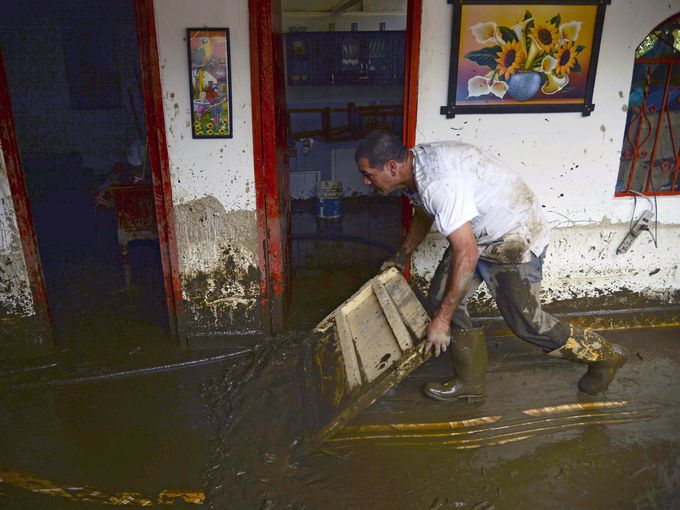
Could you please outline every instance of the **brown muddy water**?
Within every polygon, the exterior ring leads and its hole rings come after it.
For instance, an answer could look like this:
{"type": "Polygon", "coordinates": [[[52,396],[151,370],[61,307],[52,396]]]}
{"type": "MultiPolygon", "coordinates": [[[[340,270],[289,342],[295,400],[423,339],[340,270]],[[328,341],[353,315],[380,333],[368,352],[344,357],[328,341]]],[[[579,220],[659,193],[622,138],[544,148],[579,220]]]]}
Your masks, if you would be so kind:
{"type": "MultiPolygon", "coordinates": [[[[249,354],[193,368],[79,384],[5,385],[0,392],[0,468],[20,470],[67,487],[92,487],[112,495],[128,491],[150,496],[150,506],[161,507],[153,496],[169,490],[204,492],[203,507],[214,509],[394,509],[528,509],[673,508],[680,507],[680,394],[677,389],[680,374],[679,327],[604,332],[605,336],[630,348],[634,354],[604,397],[585,397],[575,387],[584,367],[549,358],[515,338],[489,338],[488,396],[482,403],[438,403],[421,396],[420,388],[427,380],[449,377],[447,359],[433,359],[359,415],[348,429],[305,458],[295,454],[304,442],[302,391],[298,376],[300,332],[266,342],[249,354]]],[[[0,483],[0,508],[102,508],[102,502],[84,502],[32,492],[8,483],[0,483]]],[[[174,507],[197,508],[201,506],[179,501],[174,507]]]]}

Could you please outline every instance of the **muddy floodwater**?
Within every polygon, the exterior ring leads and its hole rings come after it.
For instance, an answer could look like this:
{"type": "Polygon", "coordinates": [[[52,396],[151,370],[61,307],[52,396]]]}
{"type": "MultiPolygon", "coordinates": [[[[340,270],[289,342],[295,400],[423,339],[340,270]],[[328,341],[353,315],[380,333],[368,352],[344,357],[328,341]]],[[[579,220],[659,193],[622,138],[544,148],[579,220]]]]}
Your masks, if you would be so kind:
{"type": "Polygon", "coordinates": [[[128,506],[137,506],[142,496],[149,501],[145,506],[226,509],[347,509],[518,509],[680,508],[680,392],[676,389],[680,378],[679,327],[604,332],[605,336],[630,348],[633,355],[605,395],[590,398],[575,388],[584,367],[548,357],[513,337],[489,338],[488,396],[483,402],[443,403],[428,400],[419,393],[425,381],[448,378],[449,368],[444,356],[430,361],[356,417],[349,427],[306,456],[298,454],[304,442],[302,387],[298,373],[302,332],[264,342],[248,354],[210,359],[197,366],[111,378],[104,377],[76,382],[5,374],[0,396],[0,509],[102,508],[104,501],[82,495],[89,490],[120,499],[126,492],[138,495],[128,506]],[[55,484],[51,492],[21,481],[18,473],[55,484]]]}

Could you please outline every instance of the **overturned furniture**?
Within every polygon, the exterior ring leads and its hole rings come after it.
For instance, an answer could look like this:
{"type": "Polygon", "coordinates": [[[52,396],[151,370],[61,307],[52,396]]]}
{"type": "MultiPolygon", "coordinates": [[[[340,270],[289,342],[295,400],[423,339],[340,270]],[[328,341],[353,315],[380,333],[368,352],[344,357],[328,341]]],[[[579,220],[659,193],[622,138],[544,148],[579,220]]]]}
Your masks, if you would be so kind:
{"type": "Polygon", "coordinates": [[[303,390],[306,428],[309,432],[308,448],[316,446],[339,430],[361,411],[406,377],[430,357],[424,353],[420,341],[429,322],[427,313],[401,274],[393,267],[372,279],[320,323],[306,340],[303,347],[303,390]]]}

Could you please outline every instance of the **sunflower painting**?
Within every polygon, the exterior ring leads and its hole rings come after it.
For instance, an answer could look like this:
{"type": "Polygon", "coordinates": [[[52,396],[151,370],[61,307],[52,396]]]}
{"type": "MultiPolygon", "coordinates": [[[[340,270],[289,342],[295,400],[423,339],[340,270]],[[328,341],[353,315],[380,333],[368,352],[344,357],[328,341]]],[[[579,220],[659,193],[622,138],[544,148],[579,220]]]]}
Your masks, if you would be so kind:
{"type": "Polygon", "coordinates": [[[590,111],[594,76],[593,66],[596,62],[604,10],[604,2],[596,1],[576,4],[557,1],[551,4],[536,3],[495,5],[475,0],[458,0],[454,5],[454,29],[458,34],[454,39],[448,106],[441,109],[449,117],[456,113],[543,111],[590,111]]]}

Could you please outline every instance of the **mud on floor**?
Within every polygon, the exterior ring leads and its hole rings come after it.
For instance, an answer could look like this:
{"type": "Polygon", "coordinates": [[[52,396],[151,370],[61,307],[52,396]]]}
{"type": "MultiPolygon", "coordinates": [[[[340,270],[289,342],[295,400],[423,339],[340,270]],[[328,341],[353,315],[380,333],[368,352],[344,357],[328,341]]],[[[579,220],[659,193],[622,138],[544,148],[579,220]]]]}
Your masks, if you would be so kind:
{"type": "MultiPolygon", "coordinates": [[[[298,374],[300,345],[306,332],[265,340],[250,353],[208,367],[74,385],[28,385],[27,373],[0,392],[0,463],[70,486],[94,487],[109,495],[131,490],[150,497],[168,489],[205,492],[204,509],[477,509],[526,509],[680,508],[680,392],[676,391],[680,374],[679,327],[603,332],[606,337],[627,347],[633,354],[605,395],[594,399],[580,395],[575,386],[585,367],[541,355],[539,350],[513,337],[488,339],[487,399],[469,403],[438,403],[424,398],[419,391],[426,381],[450,378],[451,369],[445,357],[431,360],[357,416],[350,426],[307,457],[296,455],[303,436],[302,388],[298,374]],[[474,422],[444,431],[432,424],[467,421],[474,422]],[[404,432],[398,424],[420,424],[420,430],[404,432]],[[525,410],[555,408],[542,414],[525,410]]],[[[103,508],[95,504],[35,493],[0,483],[0,508],[28,510],[103,508]]],[[[190,503],[179,503],[174,508],[198,508],[190,503]]]]}
{"type": "MultiPolygon", "coordinates": [[[[582,423],[546,433],[534,430],[518,441],[477,448],[453,448],[443,443],[418,441],[388,445],[375,441],[356,441],[339,448],[329,444],[307,457],[297,458],[294,453],[303,436],[300,384],[297,375],[299,345],[305,334],[294,334],[279,338],[233,366],[206,388],[204,396],[210,400],[210,418],[220,432],[212,446],[211,459],[204,473],[207,506],[214,509],[233,508],[385,509],[400,508],[428,509],[603,508],[672,508],[680,503],[680,433],[676,428],[680,399],[669,386],[680,374],[674,340],[679,330],[668,330],[665,337],[657,334],[661,343],[641,342],[633,334],[627,343],[638,355],[623,371],[604,400],[626,401],[631,408],[622,412],[643,413],[646,417],[613,424],[581,418],[582,423]]],[[[432,403],[419,395],[419,386],[430,377],[447,377],[448,369],[442,358],[428,364],[358,417],[356,423],[391,422],[417,418],[409,409],[417,408],[422,421],[435,421],[447,417],[479,417],[497,409],[506,414],[516,407],[580,401],[575,385],[584,367],[546,359],[513,338],[496,345],[491,342],[489,396],[482,406],[432,403]]]]}

